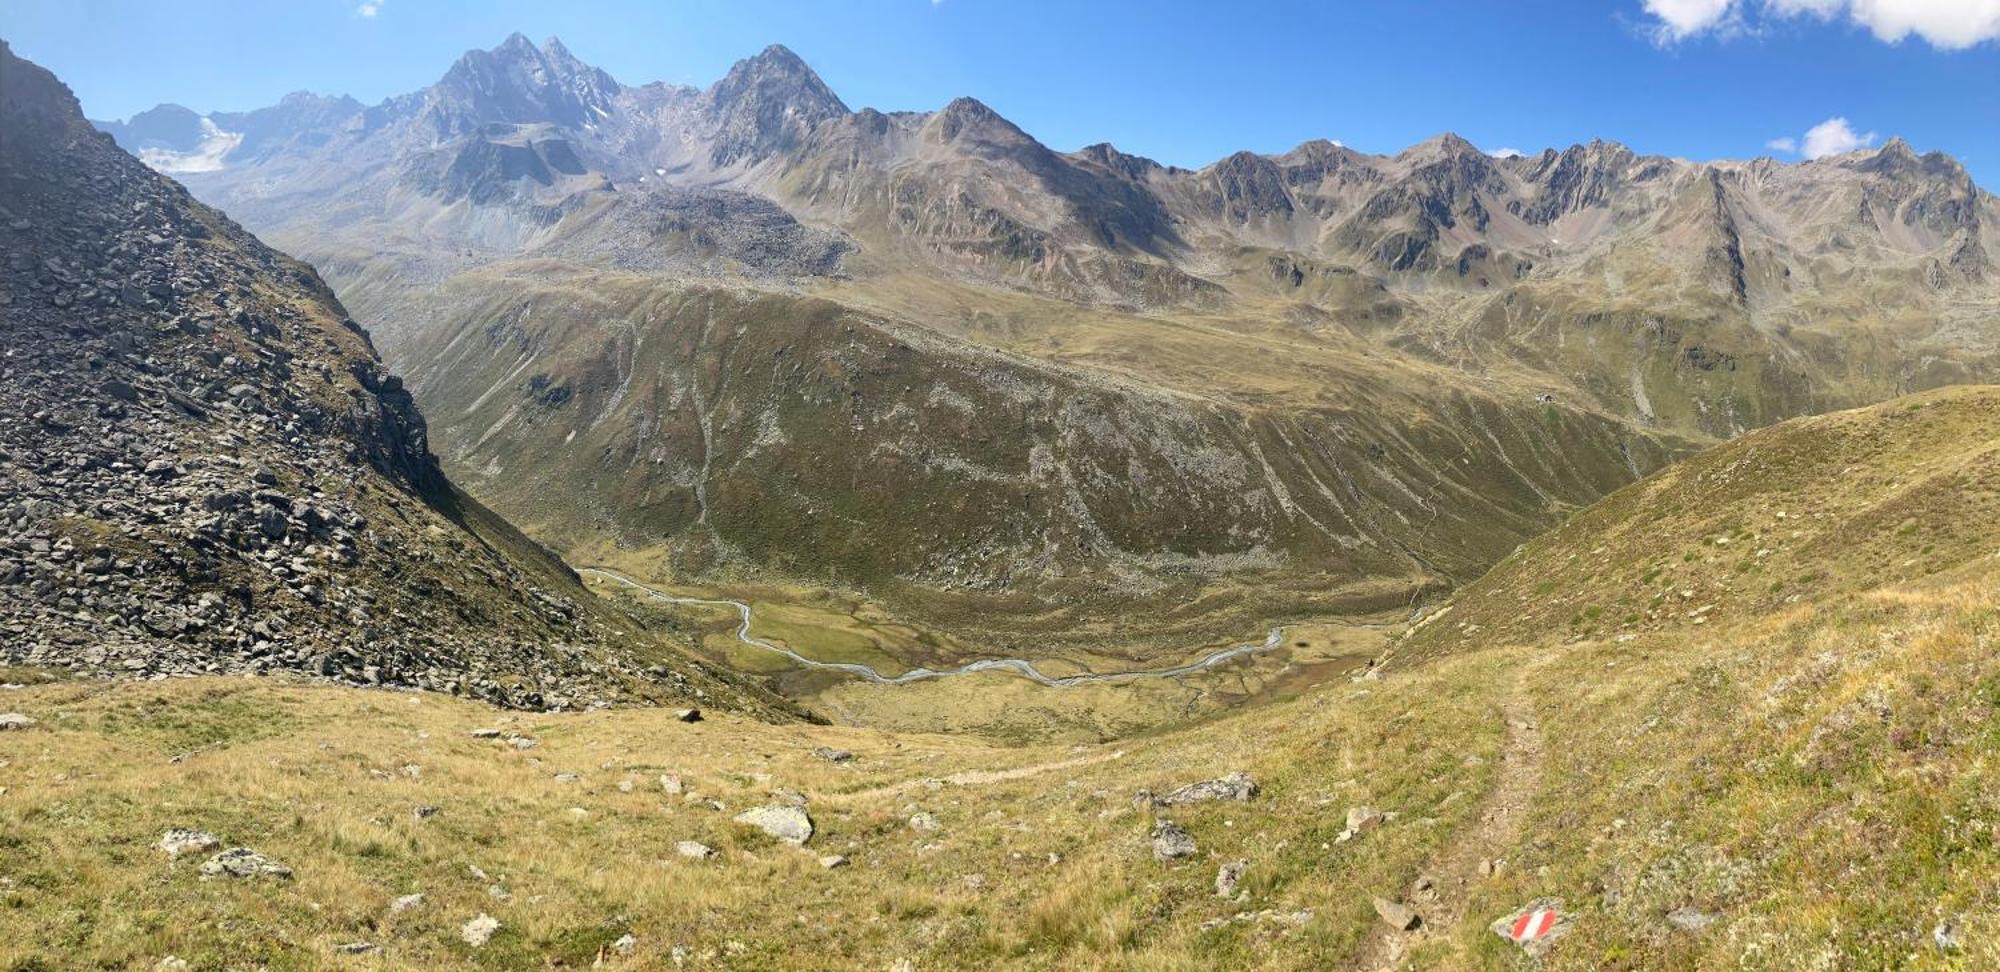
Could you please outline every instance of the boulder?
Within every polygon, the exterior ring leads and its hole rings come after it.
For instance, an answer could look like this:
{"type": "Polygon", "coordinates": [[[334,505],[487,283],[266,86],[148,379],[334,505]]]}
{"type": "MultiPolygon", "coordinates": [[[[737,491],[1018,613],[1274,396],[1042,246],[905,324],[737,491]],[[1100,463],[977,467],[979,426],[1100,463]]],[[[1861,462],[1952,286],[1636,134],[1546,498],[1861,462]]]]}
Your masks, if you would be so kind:
{"type": "Polygon", "coordinates": [[[814,833],[814,824],[804,809],[796,806],[768,805],[743,811],[734,818],[736,822],[754,827],[775,838],[794,845],[804,845],[814,833]]]}

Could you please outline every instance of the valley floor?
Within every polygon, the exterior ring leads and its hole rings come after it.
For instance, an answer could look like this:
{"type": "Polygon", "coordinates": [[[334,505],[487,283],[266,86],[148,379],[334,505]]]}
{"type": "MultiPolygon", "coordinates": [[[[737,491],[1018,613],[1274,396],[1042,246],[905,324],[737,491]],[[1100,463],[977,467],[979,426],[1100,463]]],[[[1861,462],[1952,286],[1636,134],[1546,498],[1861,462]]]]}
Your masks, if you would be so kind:
{"type": "Polygon", "coordinates": [[[1985,560],[1975,569],[1687,633],[1485,649],[1322,689],[1179,730],[1099,746],[1006,748],[951,737],[755,722],[720,713],[690,724],[661,709],[525,715],[442,697],[242,679],[37,685],[0,691],[0,706],[36,720],[0,740],[0,963],[10,968],[150,967],[172,955],[199,967],[539,967],[548,963],[729,968],[1135,968],[1520,967],[1520,952],[1486,928],[1532,899],[1559,899],[1568,921],[1545,962],[1553,968],[1985,968],[2000,960],[2000,814],[1992,772],[2000,735],[2000,664],[1992,653],[2000,580],[1985,560]],[[171,858],[155,845],[170,828],[198,829],[283,862],[291,878],[202,879],[196,870],[215,850],[171,858]],[[745,808],[803,802],[817,830],[801,849],[733,821],[745,808]],[[1260,785],[1254,798],[1159,806],[1134,797],[1245,771],[1260,785]],[[1161,861],[1151,843],[1158,819],[1185,827],[1197,850],[1161,861]],[[1424,922],[1412,933],[1385,928],[1374,899],[1408,905],[1424,922]],[[500,923],[485,945],[468,945],[464,927],[484,913],[500,923]],[[1245,860],[1236,892],[1217,896],[1218,868],[1245,860]],[[677,842],[700,841],[715,857],[683,857],[677,842]]]}

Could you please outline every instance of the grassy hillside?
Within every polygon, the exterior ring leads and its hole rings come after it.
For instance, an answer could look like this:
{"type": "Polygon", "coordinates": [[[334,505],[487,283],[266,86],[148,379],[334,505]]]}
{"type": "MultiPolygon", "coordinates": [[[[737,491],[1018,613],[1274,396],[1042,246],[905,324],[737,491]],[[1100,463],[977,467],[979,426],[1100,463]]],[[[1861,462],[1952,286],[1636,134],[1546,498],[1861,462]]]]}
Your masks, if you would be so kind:
{"type": "Polygon", "coordinates": [[[50,685],[0,692],[0,706],[39,720],[0,737],[0,965],[148,967],[170,954],[207,966],[539,967],[547,963],[708,968],[1112,968],[1522,968],[1524,959],[1486,927],[1532,899],[1557,898],[1572,919],[1542,964],[1557,969],[1989,968],[2000,962],[2000,782],[1993,778],[2000,741],[2000,574],[1992,509],[2000,390],[1960,389],[1778,426],[1628,489],[1518,553],[1395,648],[1382,673],[1165,732],[1098,746],[1002,748],[960,739],[718,718],[687,725],[662,712],[507,714],[450,698],[242,681],[50,685]],[[287,863],[291,880],[204,881],[151,846],[167,827],[199,827],[287,863]],[[745,807],[802,797],[820,829],[802,851],[730,822],[745,807]],[[1239,770],[1262,784],[1253,800],[1154,807],[1133,797],[1239,770]],[[1165,863],[1148,846],[1156,818],[1184,826],[1198,850],[1165,863]],[[1675,608],[1647,614],[1646,571],[1673,563],[1675,608]],[[1375,898],[1408,904],[1424,922],[1414,933],[1388,930],[1375,898]],[[484,912],[501,923],[488,945],[465,945],[460,926],[484,912]],[[486,725],[540,740],[527,751],[467,734],[486,725]],[[1245,859],[1238,898],[1215,895],[1218,868],[1245,859]],[[1343,842],[1350,807],[1393,814],[1343,842]],[[677,840],[703,841],[717,858],[681,858],[677,840]],[[335,947],[359,940],[380,951],[337,960],[335,947]],[[822,745],[854,752],[844,764],[813,755],[822,745]],[[418,891],[422,904],[392,915],[392,900],[418,891]],[[697,795],[666,793],[662,773],[697,795]]]}
{"type": "Polygon", "coordinates": [[[1471,576],[1568,512],[1690,450],[1677,436],[1632,432],[1601,414],[1537,400],[1531,390],[1436,370],[1433,381],[1408,383],[1405,365],[1275,337],[1024,301],[1006,311],[1024,320],[1018,342],[962,343],[884,313],[784,294],[733,292],[535,263],[456,278],[438,291],[434,322],[404,350],[446,468],[497,509],[579,563],[608,563],[655,581],[739,585],[751,578],[875,596],[910,622],[957,636],[989,655],[1016,641],[1115,651],[1246,635],[1270,618],[1381,611],[1471,576]],[[1066,314],[1069,363],[1038,359],[1049,313],[1066,314]]]}

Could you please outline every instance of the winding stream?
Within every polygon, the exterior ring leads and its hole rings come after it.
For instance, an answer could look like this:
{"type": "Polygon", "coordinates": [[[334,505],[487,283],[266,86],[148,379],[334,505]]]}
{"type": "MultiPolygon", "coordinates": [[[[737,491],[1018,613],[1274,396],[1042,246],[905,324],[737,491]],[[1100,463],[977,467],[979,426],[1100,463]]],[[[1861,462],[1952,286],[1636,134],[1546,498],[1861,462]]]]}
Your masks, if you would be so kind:
{"type": "MultiPolygon", "coordinates": [[[[730,599],[687,597],[669,594],[607,568],[578,567],[576,572],[601,578],[639,591],[662,603],[734,608],[740,618],[735,637],[743,644],[778,653],[804,667],[845,672],[877,684],[896,685],[945,677],[992,671],[1012,671],[1044,686],[1059,687],[1154,678],[1174,678],[1208,670],[1240,657],[1271,650],[1281,645],[1288,626],[1272,627],[1263,641],[1241,643],[1209,654],[1190,663],[1169,668],[1056,676],[1045,675],[1026,659],[1010,658],[978,660],[956,668],[937,670],[919,667],[890,677],[865,664],[815,660],[785,647],[754,637],[751,633],[752,609],[747,603],[730,599]]],[[[1382,627],[1375,624],[1350,624],[1354,627],[1382,627]]]]}

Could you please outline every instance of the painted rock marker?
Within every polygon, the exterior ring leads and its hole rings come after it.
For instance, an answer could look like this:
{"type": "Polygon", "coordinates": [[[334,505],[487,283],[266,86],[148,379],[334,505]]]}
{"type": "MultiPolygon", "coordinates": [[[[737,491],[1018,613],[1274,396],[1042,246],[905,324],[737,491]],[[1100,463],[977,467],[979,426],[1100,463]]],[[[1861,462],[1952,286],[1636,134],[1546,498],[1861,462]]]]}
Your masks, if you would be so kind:
{"type": "Polygon", "coordinates": [[[1494,933],[1536,955],[1540,955],[1566,930],[1571,918],[1564,910],[1560,899],[1535,899],[1515,912],[1496,921],[1490,926],[1494,933]]]}

